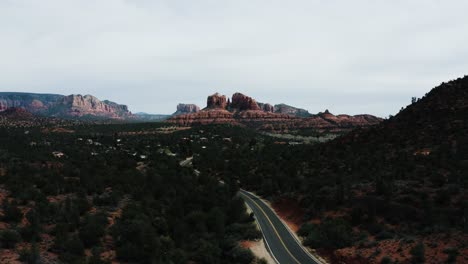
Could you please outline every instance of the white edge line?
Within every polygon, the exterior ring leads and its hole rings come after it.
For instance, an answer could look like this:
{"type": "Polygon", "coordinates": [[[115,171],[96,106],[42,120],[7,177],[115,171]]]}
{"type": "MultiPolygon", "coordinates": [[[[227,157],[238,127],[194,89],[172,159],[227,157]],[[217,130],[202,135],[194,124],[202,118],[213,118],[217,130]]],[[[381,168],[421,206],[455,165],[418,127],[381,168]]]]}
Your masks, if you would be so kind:
{"type": "MultiPolygon", "coordinates": [[[[261,234],[262,232],[263,239],[265,242],[265,244],[270,255],[277,264],[281,264],[280,263],[276,258],[273,253],[270,247],[263,231],[261,225],[257,219],[257,218],[254,213],[255,218],[255,222],[257,222],[257,225],[260,229],[261,234]]],[[[252,212],[254,212],[252,208],[249,206],[247,202],[245,202],[246,206],[249,207],[252,212]]]]}
{"type": "MultiPolygon", "coordinates": [[[[291,234],[294,239],[299,245],[301,249],[315,261],[318,263],[327,263],[320,260],[309,252],[310,251],[306,250],[302,243],[302,242],[299,241],[297,237],[285,222],[278,215],[278,218],[286,228],[290,234],[291,234]]],[[[276,214],[276,213],[272,207],[260,197],[250,192],[243,190],[244,191],[252,195],[260,200],[276,214]]]]}

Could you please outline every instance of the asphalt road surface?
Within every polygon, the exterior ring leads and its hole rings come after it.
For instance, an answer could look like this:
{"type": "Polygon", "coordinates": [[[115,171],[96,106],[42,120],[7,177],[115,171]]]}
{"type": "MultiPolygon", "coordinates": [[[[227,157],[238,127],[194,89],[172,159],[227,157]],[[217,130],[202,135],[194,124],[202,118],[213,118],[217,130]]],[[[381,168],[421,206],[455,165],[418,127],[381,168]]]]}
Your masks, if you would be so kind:
{"type": "Polygon", "coordinates": [[[310,254],[306,253],[306,251],[290,232],[272,209],[259,198],[251,193],[241,190],[240,191],[241,196],[252,210],[255,216],[256,220],[259,224],[267,246],[270,252],[277,263],[284,264],[319,264],[322,263],[310,254]]]}

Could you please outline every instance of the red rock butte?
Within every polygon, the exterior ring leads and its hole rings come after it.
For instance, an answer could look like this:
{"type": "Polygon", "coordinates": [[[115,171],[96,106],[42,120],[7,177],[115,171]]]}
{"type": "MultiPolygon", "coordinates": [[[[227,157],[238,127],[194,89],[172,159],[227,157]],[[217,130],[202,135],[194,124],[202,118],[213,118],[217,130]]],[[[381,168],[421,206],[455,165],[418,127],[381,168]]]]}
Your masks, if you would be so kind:
{"type": "Polygon", "coordinates": [[[205,124],[234,124],[247,126],[262,130],[279,130],[301,128],[311,128],[319,130],[329,130],[334,131],[347,130],[359,127],[367,127],[378,123],[383,119],[370,115],[359,115],[355,116],[345,115],[333,115],[327,110],[323,113],[315,115],[310,114],[307,110],[297,108],[284,104],[280,104],[274,106],[268,103],[259,103],[254,99],[241,93],[234,93],[231,100],[224,95],[216,93],[207,97],[207,106],[202,110],[194,112],[190,112],[174,116],[167,120],[170,123],[186,126],[205,124]]]}

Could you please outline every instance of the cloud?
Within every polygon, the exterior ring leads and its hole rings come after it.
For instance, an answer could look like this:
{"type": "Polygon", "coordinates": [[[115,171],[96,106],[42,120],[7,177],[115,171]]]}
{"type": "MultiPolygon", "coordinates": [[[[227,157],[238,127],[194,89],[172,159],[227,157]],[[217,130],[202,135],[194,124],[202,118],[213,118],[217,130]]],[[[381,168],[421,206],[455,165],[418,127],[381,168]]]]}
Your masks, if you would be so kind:
{"type": "Polygon", "coordinates": [[[293,0],[289,1],[269,0],[191,0],[98,0],[2,0],[0,4],[0,90],[90,94],[128,104],[132,110],[159,113],[172,113],[178,102],[192,102],[204,105],[206,95],[219,91],[229,95],[239,90],[263,101],[275,103],[283,102],[303,107],[315,112],[328,108],[337,113],[370,113],[384,116],[395,113],[414,96],[421,96],[441,82],[464,75],[468,65],[468,53],[464,45],[468,40],[468,19],[465,14],[468,7],[466,1],[443,2],[434,0],[402,1],[353,1],[293,0]]]}

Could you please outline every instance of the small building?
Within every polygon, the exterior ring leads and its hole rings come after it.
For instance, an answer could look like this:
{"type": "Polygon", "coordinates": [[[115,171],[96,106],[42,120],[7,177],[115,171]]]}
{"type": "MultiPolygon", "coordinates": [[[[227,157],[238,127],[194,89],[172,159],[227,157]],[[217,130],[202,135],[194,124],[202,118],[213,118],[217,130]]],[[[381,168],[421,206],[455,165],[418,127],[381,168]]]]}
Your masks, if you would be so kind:
{"type": "Polygon", "coordinates": [[[52,155],[56,158],[61,158],[65,156],[65,154],[63,152],[55,151],[51,153],[53,154],[52,155]]]}
{"type": "Polygon", "coordinates": [[[414,155],[417,156],[429,156],[431,153],[431,149],[429,148],[424,148],[419,150],[418,150],[414,152],[414,155]]]}

